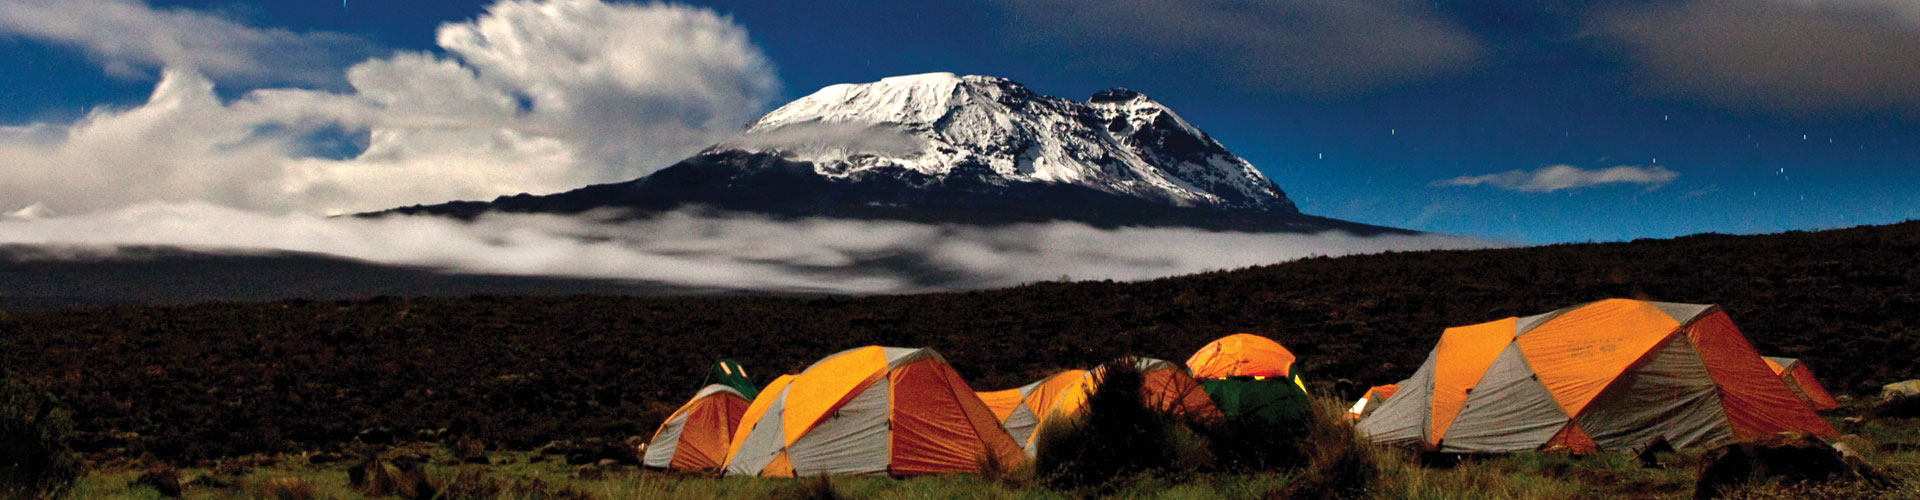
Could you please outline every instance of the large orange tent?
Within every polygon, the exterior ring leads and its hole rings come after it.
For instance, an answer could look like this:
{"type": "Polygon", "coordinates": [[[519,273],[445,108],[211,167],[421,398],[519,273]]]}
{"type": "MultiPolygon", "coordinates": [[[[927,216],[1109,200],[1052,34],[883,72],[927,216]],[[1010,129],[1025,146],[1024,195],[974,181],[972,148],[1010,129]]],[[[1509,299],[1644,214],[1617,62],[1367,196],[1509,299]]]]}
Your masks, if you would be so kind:
{"type": "Polygon", "coordinates": [[[1810,369],[1797,358],[1765,357],[1766,361],[1776,374],[1780,376],[1787,386],[1816,410],[1822,411],[1836,409],[1840,405],[1815,378],[1810,369]]]}
{"type": "Polygon", "coordinates": [[[642,463],[649,467],[689,471],[716,469],[723,464],[730,447],[733,433],[750,403],[737,389],[725,384],[711,384],[699,391],[693,398],[678,409],[660,426],[649,443],[642,463]]]}
{"type": "Polygon", "coordinates": [[[1045,416],[1049,414],[1067,389],[1083,389],[1083,381],[1089,372],[1075,369],[1062,371],[1046,378],[1018,388],[981,394],[1013,440],[1031,455],[1033,451],[1032,439],[1045,416]]]}
{"type": "Polygon", "coordinates": [[[909,476],[934,473],[975,472],[990,459],[1011,466],[1027,459],[981,400],[939,355],[931,350],[869,346],[840,352],[815,363],[799,374],[773,381],[751,405],[736,434],[737,438],[725,464],[725,474],[784,477],[837,474],[909,476]]]}
{"type": "Polygon", "coordinates": [[[1777,377],[1718,306],[1608,299],[1539,315],[1447,329],[1426,361],[1389,400],[1357,425],[1374,442],[1451,452],[1506,452],[1547,448],[1581,453],[1599,450],[1639,450],[1662,438],[1677,448],[1792,431],[1830,437],[1837,433],[1777,377]]]}

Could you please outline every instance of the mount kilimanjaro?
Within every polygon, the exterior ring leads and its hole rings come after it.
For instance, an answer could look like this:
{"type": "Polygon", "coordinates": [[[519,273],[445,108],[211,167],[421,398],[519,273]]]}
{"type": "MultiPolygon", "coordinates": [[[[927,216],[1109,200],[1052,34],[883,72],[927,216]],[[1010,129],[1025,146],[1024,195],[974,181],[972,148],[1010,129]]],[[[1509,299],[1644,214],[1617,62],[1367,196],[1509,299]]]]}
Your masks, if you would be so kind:
{"type": "Polygon", "coordinates": [[[933,73],[886,78],[874,83],[832,85],[764,115],[735,136],[665,169],[631,181],[590,186],[558,194],[501,196],[490,202],[464,201],[403,207],[366,215],[432,215],[473,218],[489,212],[568,214],[615,208],[639,216],[690,207],[788,217],[815,216],[991,225],[1066,220],[1100,226],[1168,226],[1255,232],[1311,232],[1341,230],[1358,234],[1402,233],[1407,231],[1302,214],[1279,187],[1247,162],[1161,104],[1138,92],[1117,88],[1096,93],[1083,102],[1035,94],[1022,85],[1003,78],[933,73]]]}

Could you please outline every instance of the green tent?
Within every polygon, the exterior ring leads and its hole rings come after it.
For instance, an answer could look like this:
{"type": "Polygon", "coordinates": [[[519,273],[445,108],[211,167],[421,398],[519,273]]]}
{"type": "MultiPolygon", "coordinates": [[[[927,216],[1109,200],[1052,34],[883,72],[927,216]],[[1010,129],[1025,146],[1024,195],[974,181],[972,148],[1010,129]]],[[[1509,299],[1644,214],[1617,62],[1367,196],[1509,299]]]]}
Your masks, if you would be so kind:
{"type": "Polygon", "coordinates": [[[722,384],[733,388],[749,401],[755,399],[759,391],[741,364],[736,361],[726,359],[716,361],[711,367],[701,387],[711,384],[722,384]]]}
{"type": "Polygon", "coordinates": [[[1210,396],[1229,421],[1255,423],[1272,428],[1297,426],[1309,419],[1311,410],[1307,394],[1296,372],[1287,377],[1269,377],[1259,378],[1242,376],[1200,380],[1201,387],[1210,396]]]}

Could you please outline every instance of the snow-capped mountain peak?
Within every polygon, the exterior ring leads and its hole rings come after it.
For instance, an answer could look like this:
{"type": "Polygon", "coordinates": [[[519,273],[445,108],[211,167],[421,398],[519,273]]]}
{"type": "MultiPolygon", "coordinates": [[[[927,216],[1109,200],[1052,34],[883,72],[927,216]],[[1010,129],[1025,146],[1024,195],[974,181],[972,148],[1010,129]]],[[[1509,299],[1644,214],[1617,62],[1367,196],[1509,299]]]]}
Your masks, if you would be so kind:
{"type": "Polygon", "coordinates": [[[1289,212],[1298,212],[1282,191],[1259,171],[1169,109],[1141,93],[1117,88],[1095,93],[1087,102],[1037,95],[1016,82],[995,77],[930,73],[886,78],[872,83],[831,85],[757,119],[740,135],[709,150],[776,154],[789,160],[809,162],[817,174],[834,179],[854,180],[909,174],[995,185],[1023,183],[1076,186],[1171,206],[1289,212]]]}

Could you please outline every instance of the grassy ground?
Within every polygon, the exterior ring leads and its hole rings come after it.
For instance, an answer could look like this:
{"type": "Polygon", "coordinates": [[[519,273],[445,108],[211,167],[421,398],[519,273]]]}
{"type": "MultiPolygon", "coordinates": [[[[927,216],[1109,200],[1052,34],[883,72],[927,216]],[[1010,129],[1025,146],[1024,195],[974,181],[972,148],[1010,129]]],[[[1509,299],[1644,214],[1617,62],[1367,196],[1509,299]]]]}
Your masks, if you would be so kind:
{"type": "MultiPolygon", "coordinates": [[[[429,475],[444,485],[488,481],[500,486],[473,496],[444,492],[439,498],[506,499],[762,499],[773,500],[819,498],[874,499],[1068,499],[1083,496],[1077,492],[1052,490],[1018,478],[989,478],[961,475],[895,479],[880,478],[780,479],[690,477],[624,467],[586,478],[562,463],[519,463],[500,465],[428,466],[429,475]]],[[[1642,468],[1633,457],[1606,455],[1580,458],[1529,453],[1479,460],[1448,467],[1422,467],[1405,453],[1385,452],[1379,481],[1357,498],[1390,499],[1691,499],[1695,465],[1688,454],[1673,454],[1664,468],[1642,468]]],[[[346,465],[308,466],[289,462],[221,479],[208,469],[187,469],[182,476],[202,483],[212,477],[224,486],[188,485],[184,499],[286,498],[293,499],[366,499],[347,486],[346,465]]],[[[1293,476],[1280,472],[1244,474],[1212,473],[1181,477],[1145,475],[1127,479],[1105,497],[1148,500],[1286,498],[1293,476]]],[[[154,488],[133,483],[141,471],[89,473],[77,487],[73,498],[146,500],[163,498],[154,488]]],[[[1829,488],[1844,494],[1820,495],[1829,498],[1856,498],[1869,494],[1892,499],[1920,499],[1920,453],[1909,451],[1888,456],[1891,462],[1904,461],[1900,474],[1908,483],[1899,490],[1870,492],[1857,489],[1829,488]]],[[[1789,485],[1762,485],[1749,492],[1751,498],[1809,498],[1789,485]]]]}
{"type": "MultiPolygon", "coordinates": [[[[1345,426],[1331,426],[1313,438],[1318,453],[1312,463],[1300,468],[1246,473],[1189,470],[1146,473],[1115,479],[1097,489],[1058,490],[1046,487],[1028,468],[992,476],[954,475],[904,479],[847,477],[799,479],[717,478],[644,470],[630,466],[573,466],[553,457],[527,452],[494,452],[489,465],[460,464],[444,446],[421,444],[388,448],[380,454],[385,461],[408,456],[420,462],[444,499],[535,500],[713,499],[782,500],[815,499],[1069,499],[1097,497],[1135,499],[1273,499],[1284,498],[1593,500],[1610,499],[1692,499],[1695,476],[1702,463],[1702,449],[1663,453],[1650,468],[1631,455],[1605,454],[1582,457],[1536,453],[1476,458],[1445,466],[1424,464],[1411,452],[1367,446],[1345,426]],[[1354,476],[1363,480],[1355,490],[1328,486],[1354,476]]],[[[1801,499],[1873,499],[1920,500],[1920,419],[1871,419],[1855,424],[1836,416],[1834,420],[1847,435],[1841,441],[1901,484],[1876,488],[1863,483],[1819,485],[1757,484],[1732,496],[1742,500],[1801,499]]],[[[180,470],[187,499],[367,499],[348,485],[348,470],[356,461],[312,464],[302,455],[292,455],[266,466],[247,468],[224,465],[180,470]]],[[[77,484],[73,499],[160,499],[157,489],[137,482],[141,469],[90,472],[77,484]]]]}

